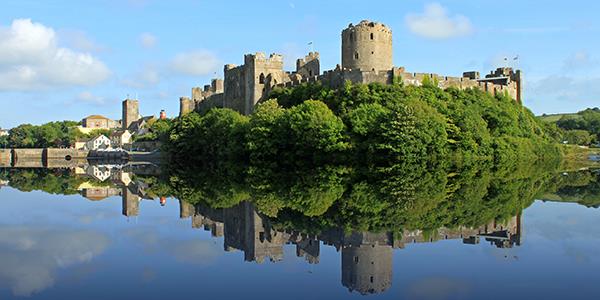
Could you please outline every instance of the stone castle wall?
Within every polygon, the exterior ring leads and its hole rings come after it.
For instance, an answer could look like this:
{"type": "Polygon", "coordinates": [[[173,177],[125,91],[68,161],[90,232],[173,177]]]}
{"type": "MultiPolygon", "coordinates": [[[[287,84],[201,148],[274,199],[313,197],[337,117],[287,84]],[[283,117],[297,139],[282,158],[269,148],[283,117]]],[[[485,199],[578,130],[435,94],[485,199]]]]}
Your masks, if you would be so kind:
{"type": "Polygon", "coordinates": [[[215,79],[203,88],[192,88],[192,98],[180,97],[180,116],[193,110],[203,112],[215,107],[230,108],[246,115],[252,113],[256,104],[267,97],[275,87],[293,87],[301,84],[319,82],[332,88],[342,87],[346,81],[363,84],[375,83],[388,84],[400,81],[407,85],[422,86],[426,80],[443,89],[454,87],[460,89],[480,89],[494,95],[506,93],[520,103],[523,97],[523,72],[501,67],[480,79],[479,72],[466,72],[460,77],[441,76],[433,73],[409,73],[403,68],[392,67],[392,30],[383,24],[366,21],[362,21],[356,25],[351,24],[341,33],[342,65],[320,74],[319,52],[311,52],[303,58],[297,60],[295,72],[287,72],[283,71],[283,59],[281,55],[272,54],[268,57],[262,53],[248,54],[244,56],[244,64],[240,66],[229,64],[224,67],[224,80],[215,79]]]}
{"type": "Polygon", "coordinates": [[[10,167],[12,163],[12,153],[11,149],[0,149],[0,167],[10,167]]]}
{"type": "Polygon", "coordinates": [[[350,24],[347,28],[343,30],[341,35],[342,45],[342,68],[347,69],[367,71],[385,71],[390,70],[393,66],[392,51],[392,32],[388,27],[382,24],[368,21],[362,21],[356,25],[350,24]]]}
{"type": "Polygon", "coordinates": [[[135,122],[140,119],[139,118],[139,104],[138,100],[128,99],[127,99],[123,101],[122,106],[122,129],[125,130],[129,129],[133,122],[135,122]]]}

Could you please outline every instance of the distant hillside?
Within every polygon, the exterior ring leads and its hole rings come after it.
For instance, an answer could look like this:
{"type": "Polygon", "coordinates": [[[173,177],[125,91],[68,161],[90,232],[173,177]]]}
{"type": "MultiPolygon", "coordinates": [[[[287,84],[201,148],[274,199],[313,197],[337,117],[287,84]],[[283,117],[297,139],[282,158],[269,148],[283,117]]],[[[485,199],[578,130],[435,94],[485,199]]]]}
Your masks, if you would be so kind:
{"type": "Polygon", "coordinates": [[[547,131],[550,132],[552,137],[561,142],[566,142],[570,144],[585,145],[592,145],[600,142],[600,108],[590,108],[576,113],[554,114],[546,114],[536,117],[547,125],[547,131]]]}
{"type": "Polygon", "coordinates": [[[581,115],[580,115],[576,113],[565,113],[561,114],[545,114],[536,117],[545,122],[551,123],[555,123],[561,119],[563,117],[573,118],[576,119],[581,118],[581,115]]]}

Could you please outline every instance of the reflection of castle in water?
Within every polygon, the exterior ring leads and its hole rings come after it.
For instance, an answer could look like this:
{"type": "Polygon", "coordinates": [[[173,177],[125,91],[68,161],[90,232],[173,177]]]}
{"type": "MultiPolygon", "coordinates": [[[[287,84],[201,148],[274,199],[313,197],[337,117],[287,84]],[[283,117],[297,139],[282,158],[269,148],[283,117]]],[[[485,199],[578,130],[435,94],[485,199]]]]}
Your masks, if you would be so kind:
{"type": "Polygon", "coordinates": [[[149,187],[145,183],[132,180],[134,174],[156,175],[158,171],[154,165],[137,165],[133,166],[111,165],[86,165],[75,168],[75,174],[88,176],[97,181],[106,182],[106,185],[82,184],[79,188],[82,195],[86,198],[93,201],[98,201],[113,196],[122,196],[122,215],[129,217],[139,216],[139,204],[142,199],[151,200],[155,199],[147,195],[146,190],[149,187]]]}
{"type": "Polygon", "coordinates": [[[330,230],[313,236],[293,231],[278,231],[272,228],[269,219],[258,213],[253,204],[245,202],[229,209],[215,209],[200,205],[194,206],[180,199],[180,218],[192,218],[192,226],[210,231],[214,237],[224,237],[224,247],[225,251],[239,250],[243,251],[245,260],[261,263],[268,257],[273,263],[283,259],[283,246],[287,244],[295,244],[297,257],[304,257],[310,264],[319,263],[320,243],[333,246],[341,252],[342,274],[342,284],[352,291],[357,291],[363,294],[383,292],[391,286],[392,278],[392,249],[403,248],[408,244],[429,242],[451,239],[462,239],[464,244],[478,244],[482,238],[499,248],[508,248],[521,243],[521,218],[519,214],[503,224],[494,222],[478,228],[439,229],[429,237],[420,230],[403,232],[402,237],[396,237],[391,233],[355,232],[348,234],[341,229],[330,230]]]}
{"type": "MultiPolygon", "coordinates": [[[[245,260],[261,263],[268,259],[273,262],[283,260],[284,245],[295,245],[297,257],[302,257],[310,264],[319,263],[320,249],[321,244],[335,247],[337,251],[341,251],[341,283],[351,291],[356,291],[362,294],[379,293],[389,289],[392,281],[393,249],[403,248],[408,244],[434,242],[439,240],[462,239],[463,244],[478,244],[482,239],[499,248],[508,248],[521,244],[522,231],[521,216],[518,215],[503,223],[492,222],[478,228],[459,227],[454,229],[442,228],[431,232],[404,230],[401,234],[361,232],[345,232],[342,228],[331,229],[315,234],[309,234],[292,230],[276,230],[270,219],[259,213],[251,202],[243,202],[231,208],[217,209],[202,205],[195,206],[180,200],[180,218],[191,218],[193,228],[203,228],[208,231],[215,237],[224,237],[224,251],[243,251],[245,260]]],[[[118,196],[122,197],[122,215],[129,217],[139,216],[140,211],[140,201],[145,200],[155,200],[153,196],[148,194],[149,187],[145,182],[135,179],[133,175],[156,175],[160,171],[153,165],[86,165],[75,169],[76,174],[89,177],[94,181],[82,183],[79,187],[80,193],[89,200],[98,201],[109,197],[118,196]]],[[[0,181],[0,186],[7,183],[0,181]]]]}

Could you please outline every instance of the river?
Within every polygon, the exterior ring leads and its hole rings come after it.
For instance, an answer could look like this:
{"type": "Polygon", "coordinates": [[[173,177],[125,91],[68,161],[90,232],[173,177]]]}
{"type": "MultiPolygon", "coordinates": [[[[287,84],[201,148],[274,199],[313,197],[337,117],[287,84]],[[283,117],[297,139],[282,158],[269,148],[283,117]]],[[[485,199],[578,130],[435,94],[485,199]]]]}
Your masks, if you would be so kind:
{"type": "MultiPolygon", "coordinates": [[[[600,286],[593,280],[600,268],[600,259],[597,254],[600,246],[599,175],[593,172],[556,174],[545,180],[553,187],[537,193],[531,202],[525,201],[525,208],[502,220],[486,219],[489,212],[504,210],[506,202],[520,199],[507,198],[485,201],[492,209],[464,209],[470,199],[453,200],[453,206],[439,205],[422,215],[437,219],[413,221],[417,210],[407,210],[401,224],[438,224],[438,218],[465,219],[462,225],[421,229],[411,226],[389,230],[368,231],[335,225],[365,222],[363,218],[338,216],[333,212],[307,217],[281,209],[277,217],[270,217],[260,202],[242,201],[229,205],[192,204],[174,197],[161,197],[153,171],[139,167],[131,170],[113,166],[102,166],[97,168],[63,171],[20,169],[1,169],[0,209],[0,299],[168,299],[172,298],[235,299],[343,299],[368,297],[372,299],[591,299],[600,292],[600,286]]],[[[395,216],[368,217],[374,224],[386,221],[395,216]]],[[[348,208],[340,208],[339,215],[345,215],[348,208]]],[[[489,182],[488,191],[495,185],[489,182]]]]}

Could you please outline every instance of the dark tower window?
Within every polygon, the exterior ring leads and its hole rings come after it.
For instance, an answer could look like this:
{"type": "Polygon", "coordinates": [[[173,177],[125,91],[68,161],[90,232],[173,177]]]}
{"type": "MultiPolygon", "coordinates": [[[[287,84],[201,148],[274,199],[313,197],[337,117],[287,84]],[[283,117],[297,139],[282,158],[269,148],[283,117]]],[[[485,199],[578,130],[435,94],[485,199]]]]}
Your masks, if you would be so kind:
{"type": "Polygon", "coordinates": [[[374,40],[374,34],[372,33],[370,33],[370,39],[373,40],[374,40]]]}
{"type": "Polygon", "coordinates": [[[353,33],[350,33],[349,38],[350,41],[354,40],[353,39],[353,33]]]}
{"type": "Polygon", "coordinates": [[[372,275],[370,278],[370,282],[373,283],[374,282],[374,278],[372,275]]]}
{"type": "Polygon", "coordinates": [[[356,58],[354,59],[359,59],[359,55],[357,51],[354,56],[356,58]]]}
{"type": "Polygon", "coordinates": [[[312,78],[313,74],[312,70],[309,70],[309,76],[311,76],[312,78]]]}
{"type": "Polygon", "coordinates": [[[265,77],[263,73],[261,73],[259,77],[259,82],[260,84],[264,84],[265,82],[265,77]]]}

